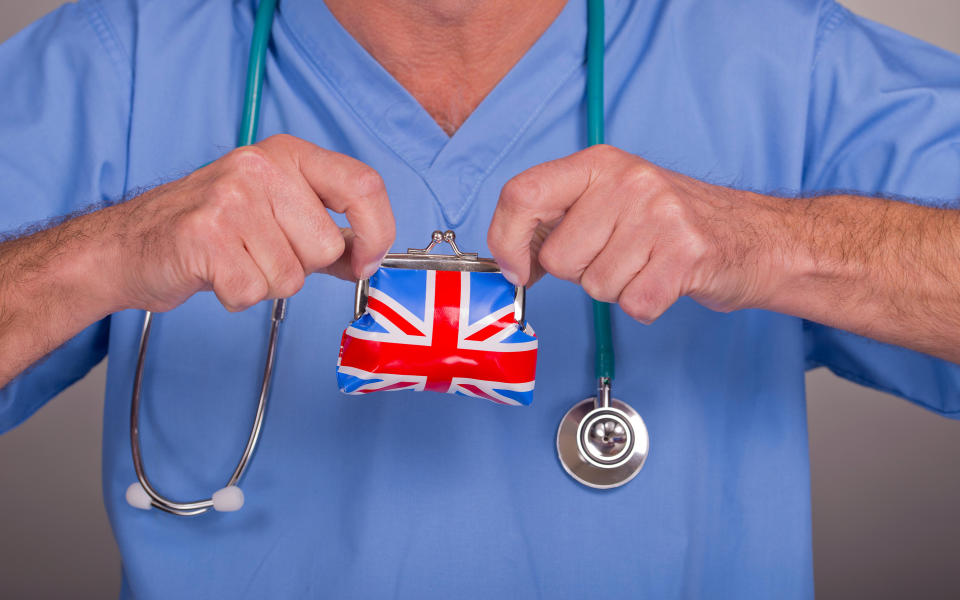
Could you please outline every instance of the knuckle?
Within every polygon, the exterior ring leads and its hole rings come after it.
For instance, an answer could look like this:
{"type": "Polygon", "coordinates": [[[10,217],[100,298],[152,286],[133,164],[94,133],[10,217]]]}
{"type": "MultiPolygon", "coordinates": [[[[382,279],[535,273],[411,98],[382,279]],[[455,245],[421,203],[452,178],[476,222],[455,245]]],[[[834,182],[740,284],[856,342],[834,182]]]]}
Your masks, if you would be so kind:
{"type": "Polygon", "coordinates": [[[652,217],[659,222],[675,227],[687,227],[690,221],[690,215],[688,209],[679,197],[672,193],[662,193],[652,205],[650,209],[652,217]]]}
{"type": "Polygon", "coordinates": [[[266,147],[267,148],[277,145],[289,145],[293,143],[296,138],[289,134],[281,133],[279,134],[274,134],[266,138],[259,142],[253,147],[262,148],[266,147]]]}
{"type": "Polygon", "coordinates": [[[243,205],[246,201],[248,196],[242,183],[237,177],[228,175],[219,177],[212,182],[208,191],[207,200],[205,204],[216,209],[228,210],[243,205]]]}
{"type": "Polygon", "coordinates": [[[261,278],[253,278],[242,276],[235,276],[226,282],[220,294],[222,302],[227,309],[233,312],[242,311],[256,304],[268,296],[268,288],[266,282],[261,278]]]}
{"type": "Polygon", "coordinates": [[[581,286],[590,297],[599,301],[606,301],[604,291],[601,285],[594,278],[585,276],[581,278],[581,286]]]}
{"type": "Polygon", "coordinates": [[[245,308],[252,306],[266,298],[269,290],[265,281],[261,278],[249,278],[241,288],[237,290],[237,299],[241,305],[245,308]]]}
{"type": "Polygon", "coordinates": [[[254,145],[248,145],[233,150],[230,154],[230,161],[231,167],[244,175],[250,175],[262,173],[269,165],[269,159],[266,151],[263,147],[254,145]]]}
{"type": "Polygon", "coordinates": [[[303,268],[299,264],[289,266],[278,280],[275,286],[275,292],[278,297],[290,297],[296,294],[304,286],[305,276],[303,268]]]}
{"type": "Polygon", "coordinates": [[[225,212],[218,206],[212,206],[204,209],[194,210],[187,213],[180,218],[177,229],[178,235],[178,241],[182,244],[191,244],[207,242],[211,242],[218,238],[227,227],[225,220],[225,212]]]}
{"type": "Polygon", "coordinates": [[[646,162],[642,162],[630,166],[622,176],[620,183],[631,191],[647,193],[656,192],[661,188],[660,178],[658,170],[652,165],[646,162]]]}
{"type": "Polygon", "coordinates": [[[648,308],[635,301],[629,300],[621,300],[619,304],[626,314],[635,320],[646,325],[653,323],[652,312],[648,308]]]}
{"type": "Polygon", "coordinates": [[[632,318],[640,322],[648,325],[655,321],[663,311],[660,299],[661,293],[651,286],[647,286],[641,290],[635,290],[628,294],[624,294],[619,298],[618,303],[623,311],[632,318]]]}
{"type": "Polygon", "coordinates": [[[692,219],[688,207],[676,198],[669,196],[653,201],[645,212],[644,219],[659,231],[664,239],[680,242],[691,239],[698,234],[697,229],[692,219]]]}
{"type": "Polygon", "coordinates": [[[582,275],[580,281],[581,286],[590,297],[602,302],[616,302],[618,295],[610,284],[610,280],[606,275],[599,273],[597,269],[589,268],[582,275]]]}
{"type": "Polygon", "coordinates": [[[487,237],[487,245],[494,257],[499,257],[506,252],[504,252],[507,246],[504,232],[498,227],[492,227],[488,230],[487,237]]]}
{"type": "Polygon", "coordinates": [[[588,148],[587,151],[593,158],[606,163],[612,161],[622,158],[625,152],[613,146],[606,144],[598,144],[588,148]]]}
{"type": "Polygon", "coordinates": [[[509,207],[523,208],[536,206],[544,193],[544,185],[541,180],[532,173],[526,172],[518,175],[508,181],[502,189],[501,196],[501,203],[509,207]]]}
{"type": "Polygon", "coordinates": [[[357,194],[363,197],[371,197],[383,195],[386,191],[384,181],[377,171],[366,165],[360,164],[352,175],[352,187],[357,194]]]}
{"type": "Polygon", "coordinates": [[[311,248],[311,250],[306,267],[311,273],[328,266],[335,262],[345,252],[345,242],[343,236],[338,232],[334,234],[321,237],[311,248]]]}
{"type": "Polygon", "coordinates": [[[228,299],[221,300],[223,307],[230,312],[240,312],[244,310],[249,307],[243,306],[228,299]]]}

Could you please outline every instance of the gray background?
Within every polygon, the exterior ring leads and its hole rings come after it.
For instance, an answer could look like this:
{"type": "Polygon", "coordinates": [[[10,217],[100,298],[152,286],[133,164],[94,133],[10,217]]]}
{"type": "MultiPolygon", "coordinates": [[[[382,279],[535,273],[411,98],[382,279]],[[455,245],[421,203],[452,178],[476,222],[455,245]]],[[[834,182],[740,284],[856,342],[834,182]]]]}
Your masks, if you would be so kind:
{"type": "MultiPolygon", "coordinates": [[[[816,594],[821,598],[960,598],[960,478],[956,477],[960,450],[960,422],[942,419],[904,401],[839,380],[821,369],[807,376],[812,470],[816,594]]],[[[119,591],[120,561],[103,508],[100,481],[100,445],[104,365],[40,410],[32,419],[0,439],[0,592],[6,598],[112,598],[119,591]]],[[[955,0],[848,0],[845,4],[857,12],[960,53],[960,2],[955,0]]],[[[0,41],[61,3],[56,0],[0,0],[0,41]]]]}

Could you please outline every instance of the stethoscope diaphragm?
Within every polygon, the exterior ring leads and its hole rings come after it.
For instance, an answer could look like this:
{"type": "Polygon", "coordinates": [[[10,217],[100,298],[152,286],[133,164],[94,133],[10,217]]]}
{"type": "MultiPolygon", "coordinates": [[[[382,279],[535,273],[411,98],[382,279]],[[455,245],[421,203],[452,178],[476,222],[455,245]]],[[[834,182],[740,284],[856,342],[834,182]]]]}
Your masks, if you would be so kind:
{"type": "Polygon", "coordinates": [[[619,487],[633,479],[642,468],[648,455],[650,443],[648,431],[640,415],[629,405],[610,396],[610,381],[600,381],[597,397],[585,399],[572,407],[563,417],[558,429],[556,441],[558,457],[565,471],[578,482],[595,489],[607,489],[619,487]]]}

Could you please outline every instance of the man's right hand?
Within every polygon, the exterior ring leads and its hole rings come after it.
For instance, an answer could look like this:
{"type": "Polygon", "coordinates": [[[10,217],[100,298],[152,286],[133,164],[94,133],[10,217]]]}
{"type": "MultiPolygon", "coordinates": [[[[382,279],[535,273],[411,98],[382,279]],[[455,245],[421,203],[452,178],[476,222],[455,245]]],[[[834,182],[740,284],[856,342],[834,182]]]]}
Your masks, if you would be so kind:
{"type": "Polygon", "coordinates": [[[240,311],[268,298],[288,297],[299,291],[307,274],[323,272],[350,280],[372,275],[395,238],[395,224],[383,182],[374,170],[356,160],[284,134],[235,151],[185,177],[153,189],[125,203],[78,217],[38,233],[0,243],[0,387],[46,354],[108,314],[130,308],[164,311],[174,308],[198,291],[213,290],[227,310],[240,311]],[[327,211],[344,212],[352,228],[340,230],[327,211]]]}
{"type": "Polygon", "coordinates": [[[162,311],[173,309],[198,291],[213,290],[222,304],[230,311],[241,311],[265,299],[292,296],[302,287],[306,275],[322,271],[348,280],[369,277],[376,269],[395,238],[395,224],[383,181],[373,169],[352,158],[319,147],[292,136],[278,135],[251,146],[240,148],[181,179],[156,188],[110,211],[117,220],[108,227],[117,233],[119,260],[118,298],[122,306],[162,311]],[[353,229],[339,229],[327,211],[344,212],[353,229]]]}

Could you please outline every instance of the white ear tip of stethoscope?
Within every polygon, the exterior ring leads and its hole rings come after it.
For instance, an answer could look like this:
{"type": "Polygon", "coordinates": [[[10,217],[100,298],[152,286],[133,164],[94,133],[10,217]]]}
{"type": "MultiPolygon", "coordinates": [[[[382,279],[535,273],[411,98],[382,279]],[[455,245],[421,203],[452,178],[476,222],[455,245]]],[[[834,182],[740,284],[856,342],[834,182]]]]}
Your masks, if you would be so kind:
{"type": "Polygon", "coordinates": [[[127,488],[125,497],[128,504],[133,507],[144,510],[149,510],[151,507],[151,499],[138,481],[132,484],[127,488]]]}
{"type": "Polygon", "coordinates": [[[235,485],[231,485],[216,491],[212,496],[213,509],[219,512],[230,512],[238,510],[244,505],[244,496],[242,490],[235,485]]]}

